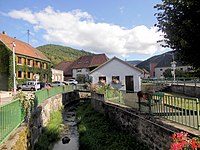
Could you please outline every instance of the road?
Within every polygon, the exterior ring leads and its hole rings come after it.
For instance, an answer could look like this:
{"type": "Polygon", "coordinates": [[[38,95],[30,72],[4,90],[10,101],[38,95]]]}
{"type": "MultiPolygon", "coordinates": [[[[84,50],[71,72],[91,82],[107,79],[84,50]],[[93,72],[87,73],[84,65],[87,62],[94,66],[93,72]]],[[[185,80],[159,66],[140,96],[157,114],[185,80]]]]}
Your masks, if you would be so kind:
{"type": "MultiPolygon", "coordinates": [[[[12,92],[8,91],[0,91],[0,106],[8,103],[12,101],[14,97],[12,94],[12,92]]],[[[33,93],[32,91],[22,91],[25,95],[33,93]]]]}

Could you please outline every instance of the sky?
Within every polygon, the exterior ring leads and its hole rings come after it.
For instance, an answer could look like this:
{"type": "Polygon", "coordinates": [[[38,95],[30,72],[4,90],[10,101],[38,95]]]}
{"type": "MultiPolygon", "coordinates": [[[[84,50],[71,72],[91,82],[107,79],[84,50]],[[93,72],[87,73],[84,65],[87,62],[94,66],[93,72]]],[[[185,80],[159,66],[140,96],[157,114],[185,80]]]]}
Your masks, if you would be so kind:
{"type": "Polygon", "coordinates": [[[47,44],[56,44],[96,53],[97,54],[104,53],[110,58],[114,56],[124,60],[145,60],[153,56],[169,51],[161,47],[157,41],[162,39],[162,33],[153,25],[157,23],[157,18],[153,15],[158,11],[152,7],[162,2],[159,0],[84,0],[0,0],[0,32],[5,31],[8,36],[15,37],[19,40],[26,42],[35,47],[47,44]],[[29,31],[29,37],[28,34],[28,29],[29,31]]]}

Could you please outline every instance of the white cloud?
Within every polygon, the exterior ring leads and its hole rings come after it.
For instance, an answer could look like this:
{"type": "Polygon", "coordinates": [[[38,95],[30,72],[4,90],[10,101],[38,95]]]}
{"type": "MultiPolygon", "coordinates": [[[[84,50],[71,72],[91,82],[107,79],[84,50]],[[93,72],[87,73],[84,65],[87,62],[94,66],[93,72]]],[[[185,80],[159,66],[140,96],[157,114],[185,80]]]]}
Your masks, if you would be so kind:
{"type": "Polygon", "coordinates": [[[151,55],[159,51],[164,50],[158,45],[157,41],[161,39],[160,32],[156,32],[156,27],[148,28],[143,25],[134,27],[130,29],[126,29],[120,26],[111,24],[98,22],[94,22],[93,17],[89,13],[79,10],[75,10],[68,12],[63,12],[56,10],[49,6],[44,9],[38,12],[33,12],[29,9],[17,10],[10,11],[7,15],[13,18],[17,19],[21,19],[28,22],[34,26],[35,31],[44,30],[47,32],[42,37],[49,42],[59,42],[64,45],[69,46],[74,46],[82,48],[80,49],[90,50],[94,52],[120,56],[127,56],[135,54],[140,54],[151,55]]]}

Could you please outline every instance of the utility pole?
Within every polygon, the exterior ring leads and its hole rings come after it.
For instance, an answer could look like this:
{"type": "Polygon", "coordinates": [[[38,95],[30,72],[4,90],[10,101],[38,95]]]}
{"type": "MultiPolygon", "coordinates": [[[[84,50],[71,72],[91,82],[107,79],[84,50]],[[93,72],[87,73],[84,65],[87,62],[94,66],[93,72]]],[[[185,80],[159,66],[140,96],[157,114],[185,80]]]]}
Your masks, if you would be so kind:
{"type": "Polygon", "coordinates": [[[172,72],[173,78],[174,84],[175,82],[175,75],[176,65],[176,61],[174,59],[174,53],[172,53],[172,60],[171,65],[173,72],[172,70],[173,74],[172,72]]]}
{"type": "Polygon", "coordinates": [[[13,80],[14,86],[14,97],[16,94],[16,79],[15,66],[15,48],[16,46],[14,40],[12,44],[13,58],[13,74],[14,82],[13,80]]]}
{"type": "Polygon", "coordinates": [[[29,40],[30,30],[28,28],[27,32],[28,38],[28,43],[29,45],[29,40]]]}

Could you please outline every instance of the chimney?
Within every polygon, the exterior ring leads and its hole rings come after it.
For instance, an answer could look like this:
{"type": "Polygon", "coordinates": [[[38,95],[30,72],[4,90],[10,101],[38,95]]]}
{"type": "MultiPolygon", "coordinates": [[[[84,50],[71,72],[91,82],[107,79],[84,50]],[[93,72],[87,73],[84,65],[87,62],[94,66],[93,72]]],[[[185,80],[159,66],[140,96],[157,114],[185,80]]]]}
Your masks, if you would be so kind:
{"type": "Polygon", "coordinates": [[[4,31],[2,31],[2,34],[6,35],[6,32],[4,31]]]}

